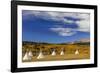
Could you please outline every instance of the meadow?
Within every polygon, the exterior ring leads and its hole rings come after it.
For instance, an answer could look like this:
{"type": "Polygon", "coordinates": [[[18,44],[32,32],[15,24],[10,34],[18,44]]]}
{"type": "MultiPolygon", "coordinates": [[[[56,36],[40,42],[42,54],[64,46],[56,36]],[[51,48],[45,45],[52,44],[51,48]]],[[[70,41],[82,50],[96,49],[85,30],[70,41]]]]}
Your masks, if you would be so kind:
{"type": "Polygon", "coordinates": [[[22,57],[24,58],[25,54],[29,52],[31,53],[31,58],[30,59],[23,59],[25,60],[22,59],[23,62],[31,62],[46,61],[52,61],[67,60],[79,60],[86,59],[90,59],[90,45],[86,43],[76,43],[78,44],[74,43],[75,44],[69,43],[59,44],[55,44],[41,43],[24,43],[22,47],[22,57]],[[62,51],[62,55],[61,53],[62,51]]]}

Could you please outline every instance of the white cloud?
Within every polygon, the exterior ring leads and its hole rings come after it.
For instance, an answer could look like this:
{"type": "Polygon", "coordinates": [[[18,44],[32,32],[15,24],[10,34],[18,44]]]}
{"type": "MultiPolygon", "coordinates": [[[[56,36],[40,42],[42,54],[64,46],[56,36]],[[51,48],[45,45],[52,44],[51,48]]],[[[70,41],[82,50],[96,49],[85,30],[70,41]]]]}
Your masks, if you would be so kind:
{"type": "Polygon", "coordinates": [[[73,13],[69,12],[71,13],[67,12],[61,12],[63,13],[59,12],[44,12],[40,11],[42,12],[38,11],[32,11],[32,14],[39,17],[44,19],[47,20],[60,21],[65,23],[66,24],[75,23],[79,26],[80,30],[81,28],[84,29],[89,29],[90,25],[89,23],[90,21],[90,15],[87,13],[73,13]],[[74,21],[70,19],[64,18],[67,17],[71,17],[75,19],[80,19],[82,20],[74,21]]]}
{"type": "Polygon", "coordinates": [[[56,33],[60,35],[61,36],[71,36],[75,34],[76,32],[75,31],[73,32],[71,28],[51,28],[49,29],[56,33]]]}
{"type": "Polygon", "coordinates": [[[25,14],[28,15],[30,14],[33,15],[42,19],[55,21],[60,22],[62,22],[66,25],[73,23],[76,23],[72,25],[76,25],[75,24],[79,27],[77,28],[73,28],[75,29],[72,28],[70,28],[66,27],[68,28],[63,28],[63,25],[59,25],[61,26],[55,28],[55,27],[50,28],[51,31],[56,33],[60,35],[61,36],[71,36],[77,33],[77,31],[84,32],[90,32],[90,15],[87,13],[80,13],[66,12],[52,12],[38,11],[28,11],[30,12],[25,14]],[[68,19],[65,17],[69,17],[74,18],[72,19],[68,19]],[[79,19],[81,20],[74,21],[73,19],[79,19]]]}
{"type": "Polygon", "coordinates": [[[72,32],[68,33],[64,32],[59,32],[59,35],[64,36],[71,36],[75,34],[76,34],[76,32],[72,32]]]}
{"type": "Polygon", "coordinates": [[[78,32],[76,31],[85,32],[89,32],[89,29],[85,28],[68,28],[59,27],[55,28],[50,28],[51,31],[56,33],[61,36],[72,36],[76,34],[78,32]]]}
{"type": "Polygon", "coordinates": [[[60,12],[51,12],[37,11],[30,11],[23,14],[26,15],[30,15],[30,14],[35,16],[46,20],[59,21],[66,23],[73,23],[74,21],[73,20],[69,20],[64,17],[71,15],[69,16],[73,15],[72,16],[74,15],[71,13],[66,13],[62,12],[64,13],[60,12]]]}
{"type": "Polygon", "coordinates": [[[89,32],[90,30],[89,29],[79,28],[78,27],[77,31],[85,32],[89,32]]]}
{"type": "Polygon", "coordinates": [[[63,19],[64,23],[69,23],[67,24],[74,23],[75,23],[75,21],[66,19],[63,19]]]}
{"type": "Polygon", "coordinates": [[[86,32],[90,32],[90,15],[88,14],[80,14],[79,17],[83,18],[83,20],[77,21],[76,20],[76,24],[77,24],[79,28],[78,27],[79,31],[86,32]]]}

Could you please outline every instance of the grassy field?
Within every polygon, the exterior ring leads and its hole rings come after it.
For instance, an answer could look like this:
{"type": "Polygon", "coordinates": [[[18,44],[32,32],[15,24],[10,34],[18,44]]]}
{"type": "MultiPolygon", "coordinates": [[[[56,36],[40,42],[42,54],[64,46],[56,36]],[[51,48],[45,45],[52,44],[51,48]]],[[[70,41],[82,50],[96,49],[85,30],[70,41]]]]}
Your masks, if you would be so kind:
{"type": "Polygon", "coordinates": [[[78,44],[37,44],[39,45],[35,44],[25,44],[24,46],[23,44],[22,53],[22,57],[24,57],[25,53],[31,51],[33,56],[32,56],[31,60],[21,60],[24,62],[31,62],[46,61],[50,61],[65,60],[74,60],[85,59],[89,59],[90,57],[90,48],[89,44],[84,45],[78,44]],[[39,59],[37,59],[37,58],[39,54],[41,50],[42,52],[44,57],[39,59]],[[54,49],[56,53],[57,54],[53,56],[51,55],[53,51],[54,49]],[[64,55],[60,55],[60,54],[62,50],[63,47],[64,55]],[[78,50],[79,54],[75,54],[76,50],[78,50]]]}

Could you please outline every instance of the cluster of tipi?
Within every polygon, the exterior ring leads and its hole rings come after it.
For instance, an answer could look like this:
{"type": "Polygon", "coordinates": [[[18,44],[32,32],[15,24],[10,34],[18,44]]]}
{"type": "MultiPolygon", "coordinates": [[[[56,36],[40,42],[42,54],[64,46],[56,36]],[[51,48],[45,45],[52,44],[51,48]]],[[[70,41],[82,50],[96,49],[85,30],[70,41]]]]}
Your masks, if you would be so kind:
{"type": "MultiPolygon", "coordinates": [[[[33,51],[28,51],[30,52],[26,52],[23,58],[23,60],[32,60],[33,55],[32,52],[33,51]]],[[[45,57],[44,56],[41,50],[40,49],[39,56],[38,54],[37,59],[41,59],[45,57]]],[[[54,49],[51,54],[52,56],[56,56],[56,51],[54,49]]],[[[64,55],[65,54],[63,48],[62,51],[61,50],[60,55],[64,55]]],[[[79,50],[76,50],[75,53],[75,55],[78,55],[79,54],[79,50]]]]}

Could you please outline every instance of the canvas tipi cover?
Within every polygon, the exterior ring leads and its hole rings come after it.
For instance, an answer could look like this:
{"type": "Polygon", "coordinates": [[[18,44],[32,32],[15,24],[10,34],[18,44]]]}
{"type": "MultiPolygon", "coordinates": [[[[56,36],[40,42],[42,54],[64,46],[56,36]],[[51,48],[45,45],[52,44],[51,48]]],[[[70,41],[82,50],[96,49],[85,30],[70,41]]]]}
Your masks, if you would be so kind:
{"type": "Polygon", "coordinates": [[[38,59],[44,58],[44,56],[41,50],[37,58],[38,59]]]}
{"type": "Polygon", "coordinates": [[[29,57],[28,52],[26,52],[23,58],[23,60],[29,60],[29,57]]]}
{"type": "Polygon", "coordinates": [[[75,55],[78,55],[79,54],[79,50],[76,50],[75,53],[75,55]]]}
{"type": "Polygon", "coordinates": [[[57,55],[56,54],[55,50],[54,50],[51,55],[53,56],[57,55]]]}

